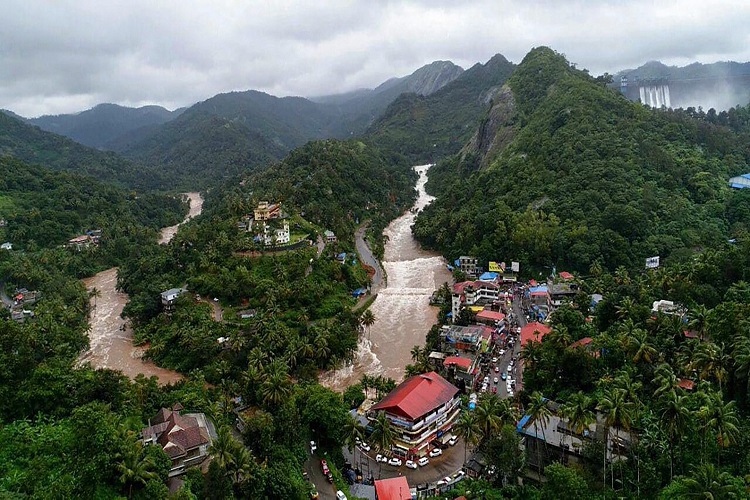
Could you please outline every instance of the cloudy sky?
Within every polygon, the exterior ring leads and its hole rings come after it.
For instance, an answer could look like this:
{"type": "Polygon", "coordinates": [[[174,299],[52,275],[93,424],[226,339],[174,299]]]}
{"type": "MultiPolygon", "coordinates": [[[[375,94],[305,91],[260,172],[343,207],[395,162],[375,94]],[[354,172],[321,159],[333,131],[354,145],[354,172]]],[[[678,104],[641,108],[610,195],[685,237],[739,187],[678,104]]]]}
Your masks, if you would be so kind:
{"type": "Polygon", "coordinates": [[[105,101],[127,105],[160,104],[172,110],[229,90],[259,89],[277,95],[322,95],[377,85],[391,76],[402,76],[433,60],[450,60],[466,68],[499,52],[516,63],[534,46],[548,45],[595,74],[637,66],[651,59],[680,65],[721,60],[750,61],[750,3],[746,0],[481,0],[344,1],[156,0],[1,0],[0,11],[0,106],[28,117],[79,111],[105,101]]]}

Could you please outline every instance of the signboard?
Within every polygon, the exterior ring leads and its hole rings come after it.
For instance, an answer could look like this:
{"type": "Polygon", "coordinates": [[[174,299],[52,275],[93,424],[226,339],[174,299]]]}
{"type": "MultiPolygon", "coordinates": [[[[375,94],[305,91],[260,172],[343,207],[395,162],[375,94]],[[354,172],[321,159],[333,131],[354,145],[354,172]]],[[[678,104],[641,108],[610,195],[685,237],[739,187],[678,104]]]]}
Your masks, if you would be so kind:
{"type": "Polygon", "coordinates": [[[519,262],[512,262],[511,265],[511,270],[516,273],[518,273],[520,270],[520,266],[519,262]]]}
{"type": "Polygon", "coordinates": [[[646,259],[646,268],[649,269],[658,268],[660,263],[660,257],[658,256],[653,256],[655,257],[650,257],[646,259]]]}
{"type": "Polygon", "coordinates": [[[505,267],[504,263],[498,263],[494,261],[490,261],[488,267],[490,272],[495,272],[500,273],[504,272],[505,267]]]}

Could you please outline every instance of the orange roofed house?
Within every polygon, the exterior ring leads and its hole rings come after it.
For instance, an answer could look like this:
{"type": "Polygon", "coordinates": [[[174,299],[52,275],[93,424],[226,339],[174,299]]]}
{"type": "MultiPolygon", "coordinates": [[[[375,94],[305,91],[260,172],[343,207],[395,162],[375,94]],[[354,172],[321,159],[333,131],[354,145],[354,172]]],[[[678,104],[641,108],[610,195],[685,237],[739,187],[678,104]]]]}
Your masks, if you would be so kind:
{"type": "Polygon", "coordinates": [[[541,342],[543,337],[551,331],[551,328],[539,322],[532,322],[521,328],[521,347],[523,347],[529,342],[536,341],[541,342]]]}
{"type": "Polygon", "coordinates": [[[172,461],[172,466],[169,473],[170,477],[177,476],[185,472],[187,468],[200,464],[208,456],[208,448],[211,443],[211,435],[209,431],[209,424],[204,414],[200,413],[181,415],[182,406],[178,402],[172,409],[162,408],[152,420],[151,425],[142,431],[142,437],[144,444],[159,444],[172,461]]]}
{"type": "Polygon", "coordinates": [[[378,403],[369,409],[368,418],[374,420],[380,413],[384,413],[390,421],[395,432],[395,439],[391,449],[396,455],[413,458],[426,455],[431,441],[442,436],[450,430],[460,410],[459,389],[435,372],[430,372],[411,377],[405,380],[378,403]]]}
{"type": "Polygon", "coordinates": [[[375,480],[375,496],[376,500],[411,500],[412,496],[410,492],[410,488],[406,477],[400,476],[388,479],[375,480]]]}

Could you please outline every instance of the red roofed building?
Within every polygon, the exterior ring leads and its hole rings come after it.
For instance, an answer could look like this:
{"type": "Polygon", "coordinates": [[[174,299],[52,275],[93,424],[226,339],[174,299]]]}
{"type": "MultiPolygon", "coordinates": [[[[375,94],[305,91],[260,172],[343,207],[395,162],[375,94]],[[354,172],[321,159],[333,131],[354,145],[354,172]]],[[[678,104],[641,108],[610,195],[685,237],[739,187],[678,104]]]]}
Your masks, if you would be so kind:
{"type": "Polygon", "coordinates": [[[412,496],[410,492],[410,488],[407,480],[405,476],[394,477],[394,478],[378,480],[374,480],[375,492],[375,496],[376,500],[411,500],[412,496]]]}
{"type": "Polygon", "coordinates": [[[151,421],[152,425],[142,430],[142,437],[144,444],[158,444],[172,461],[172,466],[169,473],[170,477],[177,476],[185,472],[187,468],[201,463],[208,456],[208,450],[211,440],[205,415],[201,413],[185,415],[179,415],[183,407],[178,403],[171,410],[163,407],[151,421]]]}
{"type": "Polygon", "coordinates": [[[473,363],[472,359],[468,358],[454,356],[450,356],[445,359],[443,363],[444,367],[447,368],[452,365],[457,367],[463,369],[463,371],[469,371],[473,363]]]}
{"type": "Polygon", "coordinates": [[[484,323],[490,325],[495,325],[496,323],[504,321],[506,315],[496,311],[484,310],[479,312],[476,316],[476,321],[480,323],[484,323]]]}
{"type": "Polygon", "coordinates": [[[692,391],[695,387],[695,382],[691,380],[682,378],[681,377],[678,381],[678,386],[683,389],[688,391],[692,391]]]}
{"type": "Polygon", "coordinates": [[[426,455],[430,441],[449,430],[460,411],[459,389],[435,372],[412,376],[405,380],[378,403],[372,406],[368,413],[369,419],[375,419],[380,412],[384,413],[394,426],[395,440],[392,449],[397,455],[413,457],[426,455]]]}
{"type": "Polygon", "coordinates": [[[559,277],[564,280],[570,280],[574,279],[574,277],[571,273],[564,271],[559,273],[559,277]]]}
{"type": "Polygon", "coordinates": [[[521,328],[521,347],[523,347],[529,342],[534,341],[541,342],[544,335],[548,334],[551,330],[551,328],[539,322],[532,322],[521,328]]]}

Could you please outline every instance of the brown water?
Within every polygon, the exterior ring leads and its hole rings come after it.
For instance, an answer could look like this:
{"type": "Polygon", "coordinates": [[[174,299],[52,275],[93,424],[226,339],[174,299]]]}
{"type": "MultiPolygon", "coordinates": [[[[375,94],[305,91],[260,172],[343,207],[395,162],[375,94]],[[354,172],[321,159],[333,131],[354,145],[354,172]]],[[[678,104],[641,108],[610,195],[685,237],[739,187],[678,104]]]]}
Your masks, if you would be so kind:
{"type": "MultiPolygon", "coordinates": [[[[348,386],[358,381],[363,374],[382,375],[399,381],[403,379],[405,365],[411,363],[410,350],[415,345],[424,345],[425,337],[431,326],[436,323],[438,308],[429,305],[430,294],[445,282],[452,283],[452,278],[445,261],[439,254],[423,250],[410,232],[416,215],[408,211],[389,225],[383,233],[388,237],[382,264],[387,276],[387,286],[381,289],[371,309],[376,319],[369,332],[360,340],[353,364],[332,372],[325,373],[321,378],[321,383],[334,389],[342,391],[348,386]]],[[[415,206],[419,211],[434,199],[424,191],[429,166],[418,166],[414,169],[421,175],[417,183],[418,197],[415,206]]]]}
{"type": "Polygon", "coordinates": [[[184,220],[179,224],[173,226],[165,227],[161,230],[161,236],[159,242],[161,244],[169,243],[176,233],[180,225],[200,214],[202,210],[203,199],[199,193],[196,192],[184,193],[189,198],[190,204],[189,212],[184,220]]]}
{"type": "MultiPolygon", "coordinates": [[[[153,363],[142,359],[143,354],[147,348],[143,346],[137,347],[133,345],[133,332],[129,325],[120,315],[129,299],[127,294],[117,290],[117,268],[111,268],[83,281],[88,290],[97,289],[100,296],[91,298],[90,331],[89,329],[90,348],[79,357],[79,364],[89,363],[96,368],[108,368],[122,371],[127,377],[134,378],[141,373],[148,377],[157,376],[162,385],[182,380],[182,375],[174,371],[159,367],[153,363]]],[[[191,203],[189,212],[184,221],[201,214],[203,200],[199,193],[187,193],[191,203]]],[[[168,243],[176,233],[179,225],[163,228],[159,243],[168,243]]]]}

